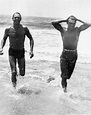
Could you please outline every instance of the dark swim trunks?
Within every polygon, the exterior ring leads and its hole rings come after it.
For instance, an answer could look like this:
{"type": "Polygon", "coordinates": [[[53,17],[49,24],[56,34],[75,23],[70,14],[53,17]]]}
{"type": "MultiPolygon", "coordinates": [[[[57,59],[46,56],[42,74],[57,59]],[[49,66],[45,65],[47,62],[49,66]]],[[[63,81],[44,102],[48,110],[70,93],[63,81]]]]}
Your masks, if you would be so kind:
{"type": "Polygon", "coordinates": [[[76,62],[78,55],[77,54],[77,50],[68,50],[64,49],[60,58],[61,74],[61,77],[66,79],[70,79],[71,76],[73,72],[76,62]]]}
{"type": "Polygon", "coordinates": [[[9,48],[9,56],[13,56],[18,59],[20,58],[24,58],[25,54],[25,49],[24,48],[21,50],[16,50],[12,48],[9,48]]]}

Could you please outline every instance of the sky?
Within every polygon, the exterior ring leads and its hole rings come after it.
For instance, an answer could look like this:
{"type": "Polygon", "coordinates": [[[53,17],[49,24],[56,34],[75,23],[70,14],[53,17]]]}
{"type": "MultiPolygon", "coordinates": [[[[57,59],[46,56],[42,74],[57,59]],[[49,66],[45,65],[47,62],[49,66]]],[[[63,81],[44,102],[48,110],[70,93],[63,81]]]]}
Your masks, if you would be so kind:
{"type": "Polygon", "coordinates": [[[17,11],[21,13],[22,15],[27,16],[33,16],[48,17],[65,18],[70,17],[68,16],[73,15],[79,18],[81,18],[87,20],[91,20],[91,13],[90,15],[91,7],[91,0],[0,0],[0,14],[7,14],[11,15],[15,12],[17,11]]]}

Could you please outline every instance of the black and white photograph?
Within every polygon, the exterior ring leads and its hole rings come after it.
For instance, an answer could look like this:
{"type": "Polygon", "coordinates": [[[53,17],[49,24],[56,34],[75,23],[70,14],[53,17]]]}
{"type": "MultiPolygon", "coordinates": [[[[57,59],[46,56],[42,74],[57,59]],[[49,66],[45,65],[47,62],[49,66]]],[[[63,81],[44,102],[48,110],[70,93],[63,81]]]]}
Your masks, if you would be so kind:
{"type": "Polygon", "coordinates": [[[91,115],[91,50],[91,17],[90,13],[91,9],[91,0],[0,0],[0,115],[91,115]]]}

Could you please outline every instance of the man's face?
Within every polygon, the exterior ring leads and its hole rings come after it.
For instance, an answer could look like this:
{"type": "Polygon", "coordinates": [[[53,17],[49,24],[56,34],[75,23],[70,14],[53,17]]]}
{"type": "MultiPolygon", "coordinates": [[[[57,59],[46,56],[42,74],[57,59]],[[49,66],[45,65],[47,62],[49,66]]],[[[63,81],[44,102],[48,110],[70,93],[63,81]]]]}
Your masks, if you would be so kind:
{"type": "Polygon", "coordinates": [[[15,13],[12,19],[13,19],[14,24],[20,24],[21,18],[21,16],[17,13],[15,13]]]}
{"type": "Polygon", "coordinates": [[[74,18],[69,18],[68,21],[68,28],[70,29],[74,29],[76,22],[74,18]]]}

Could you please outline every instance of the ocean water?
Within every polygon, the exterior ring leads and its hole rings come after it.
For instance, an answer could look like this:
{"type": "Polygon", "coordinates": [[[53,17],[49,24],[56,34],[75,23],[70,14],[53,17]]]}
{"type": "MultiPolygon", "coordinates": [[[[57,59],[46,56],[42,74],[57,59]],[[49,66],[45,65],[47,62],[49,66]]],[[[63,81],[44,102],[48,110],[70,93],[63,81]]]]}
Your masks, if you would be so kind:
{"type": "MultiPolygon", "coordinates": [[[[56,29],[55,30],[51,24],[52,20],[53,21],[58,19],[50,18],[33,17],[23,17],[22,22],[21,22],[23,25],[28,27],[30,31],[32,36],[33,36],[35,42],[34,49],[34,55],[35,55],[33,59],[38,60],[38,59],[54,61],[59,61],[62,50],[62,41],[61,37],[60,32],[59,33],[56,29]]],[[[91,28],[88,28],[88,29],[82,32],[81,33],[79,38],[78,47],[78,63],[91,63],[91,36],[91,28]]],[[[12,21],[10,16],[0,16],[0,40],[2,39],[4,32],[5,28],[10,27],[12,25],[12,21]]],[[[25,44],[26,54],[26,58],[29,59],[28,50],[29,52],[29,40],[26,36],[25,44]]],[[[7,58],[8,60],[8,50],[9,44],[8,39],[4,48],[4,58],[7,58]]]]}

